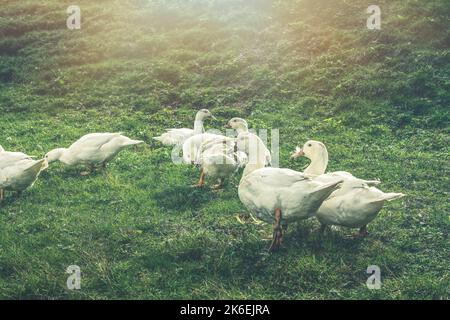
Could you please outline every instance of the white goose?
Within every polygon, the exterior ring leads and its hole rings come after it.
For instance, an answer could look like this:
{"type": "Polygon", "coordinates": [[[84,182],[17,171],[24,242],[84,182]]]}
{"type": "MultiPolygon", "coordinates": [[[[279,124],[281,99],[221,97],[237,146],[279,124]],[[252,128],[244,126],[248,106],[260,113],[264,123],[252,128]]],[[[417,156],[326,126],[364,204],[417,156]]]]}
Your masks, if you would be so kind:
{"type": "MultiPolygon", "coordinates": [[[[234,141],[232,137],[227,137],[223,135],[214,133],[206,132],[207,133],[197,134],[188,138],[183,144],[182,148],[183,154],[183,162],[187,164],[194,164],[200,162],[197,156],[201,155],[201,146],[205,144],[212,145],[216,142],[219,143],[223,143],[223,141],[232,142],[234,141]]],[[[228,122],[228,126],[232,128],[237,130],[237,133],[248,132],[248,127],[247,123],[244,119],[238,118],[233,118],[228,122]]]]}
{"type": "Polygon", "coordinates": [[[92,133],[84,136],[75,142],[68,148],[58,148],[48,152],[45,157],[49,163],[59,161],[69,166],[74,166],[80,164],[88,165],[90,172],[83,172],[82,175],[88,174],[93,171],[96,165],[100,165],[104,168],[106,167],[106,163],[113,159],[120,151],[129,146],[144,143],[143,141],[131,139],[118,133],[92,133]]]}
{"type": "Polygon", "coordinates": [[[325,183],[310,178],[303,173],[288,169],[272,168],[268,167],[264,168],[265,164],[265,155],[262,141],[255,135],[252,137],[245,133],[241,133],[238,137],[238,142],[239,148],[245,150],[249,157],[249,162],[245,168],[239,185],[238,194],[241,201],[248,209],[256,214],[258,218],[267,222],[271,222],[275,221],[273,231],[273,238],[269,251],[280,247],[283,232],[286,228],[288,223],[307,218],[313,216],[322,203],[331,193],[337,189],[342,181],[342,179],[335,179],[331,182],[325,183]]]}
{"type": "Polygon", "coordinates": [[[6,190],[17,191],[19,195],[24,190],[32,186],[42,171],[48,167],[47,159],[35,160],[23,153],[17,152],[6,152],[0,145],[0,201],[2,201],[4,197],[4,191],[6,190]]]}
{"type": "MultiPolygon", "coordinates": [[[[201,166],[201,174],[197,186],[201,188],[204,184],[206,176],[210,176],[218,180],[218,184],[213,187],[218,188],[222,187],[225,178],[229,177],[239,168],[245,166],[247,160],[247,156],[244,152],[237,150],[236,139],[219,135],[207,133],[189,140],[193,142],[185,145],[184,156],[184,161],[189,163],[192,159],[191,154],[197,153],[192,162],[201,166]],[[196,148],[200,140],[200,147],[196,148]]],[[[237,131],[237,134],[246,133],[253,136],[253,133],[249,133],[247,122],[244,119],[235,117],[229,120],[227,126],[237,131]]],[[[268,160],[270,164],[270,153],[264,145],[266,155],[268,153],[268,160]]]]}
{"type": "Polygon", "coordinates": [[[218,184],[213,187],[216,188],[222,188],[225,179],[229,177],[241,167],[245,165],[247,158],[246,153],[237,150],[237,144],[236,139],[224,137],[225,138],[214,138],[203,143],[199,149],[195,163],[201,167],[201,174],[197,186],[201,188],[204,184],[206,176],[209,176],[214,179],[218,180],[218,184]]]}
{"type": "Polygon", "coordinates": [[[215,118],[208,109],[202,109],[197,112],[194,123],[194,129],[185,128],[167,129],[167,132],[157,137],[154,137],[154,139],[159,141],[165,145],[181,145],[190,137],[204,132],[204,128],[203,123],[204,119],[210,117],[214,119],[215,118]]]}
{"type": "Polygon", "coordinates": [[[328,225],[338,225],[353,228],[359,228],[359,236],[363,236],[367,235],[367,224],[373,220],[380,211],[385,202],[400,198],[405,195],[401,193],[385,193],[372,186],[381,183],[376,180],[368,180],[358,179],[348,172],[340,171],[325,174],[328,162],[328,153],[324,144],[318,141],[310,140],[301,149],[297,148],[296,152],[292,156],[293,158],[304,156],[311,160],[310,164],[304,172],[314,177],[319,180],[327,181],[336,177],[341,177],[344,181],[342,187],[338,190],[332,193],[328,199],[323,203],[315,215],[322,224],[321,231],[322,233],[328,225]]]}
{"type": "MultiPolygon", "coordinates": [[[[27,159],[31,160],[33,159],[29,156],[23,153],[19,152],[12,152],[6,151],[0,144],[0,170],[1,170],[18,162],[21,160],[23,160],[27,159]]],[[[0,188],[0,200],[3,199],[4,193],[4,189],[0,188]]]]}
{"type": "MultiPolygon", "coordinates": [[[[233,118],[228,121],[228,126],[236,130],[238,135],[241,133],[250,133],[252,136],[255,133],[251,133],[248,128],[248,124],[244,119],[236,117],[233,118]]],[[[266,165],[270,166],[271,164],[271,153],[265,145],[264,146],[264,150],[266,161],[266,165]]]]}
{"type": "Polygon", "coordinates": [[[0,148],[0,169],[4,168],[21,160],[26,160],[24,159],[32,160],[32,157],[29,156],[21,152],[16,152],[6,151],[1,145],[0,148]]]}
{"type": "Polygon", "coordinates": [[[200,161],[196,158],[201,154],[199,153],[201,146],[205,143],[211,143],[214,141],[220,141],[233,138],[228,138],[223,135],[211,133],[205,132],[207,133],[198,134],[193,136],[189,138],[184,142],[182,146],[183,158],[183,162],[187,164],[194,164],[200,161]]]}

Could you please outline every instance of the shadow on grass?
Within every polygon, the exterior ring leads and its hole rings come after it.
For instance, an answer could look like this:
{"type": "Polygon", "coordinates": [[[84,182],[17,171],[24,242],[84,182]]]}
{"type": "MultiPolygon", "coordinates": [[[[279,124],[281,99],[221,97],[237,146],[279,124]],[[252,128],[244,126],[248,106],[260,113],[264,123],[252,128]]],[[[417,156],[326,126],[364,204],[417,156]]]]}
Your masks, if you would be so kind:
{"type": "Polygon", "coordinates": [[[26,194],[21,194],[20,196],[14,191],[5,191],[4,198],[2,202],[0,202],[0,210],[5,209],[7,206],[19,201],[22,197],[26,196],[26,194]]]}
{"type": "Polygon", "coordinates": [[[270,253],[268,250],[270,234],[255,233],[251,224],[239,225],[233,234],[228,236],[220,235],[216,237],[210,232],[187,233],[174,240],[155,245],[136,260],[137,267],[153,272],[157,271],[166,273],[159,284],[163,286],[170,286],[174,283],[181,287],[188,287],[192,285],[191,280],[207,283],[233,283],[245,291],[257,281],[265,281],[269,283],[281,283],[277,290],[292,296],[296,295],[300,289],[316,290],[315,284],[326,279],[333,280],[334,273],[328,271],[336,269],[341,270],[343,261],[350,265],[355,264],[360,247],[365,240],[355,240],[346,238],[341,233],[321,236],[308,224],[292,225],[285,238],[282,247],[278,251],[270,253]]]}
{"type": "Polygon", "coordinates": [[[159,207],[168,210],[182,210],[197,209],[204,205],[208,202],[212,200],[214,196],[213,192],[207,187],[200,188],[191,186],[169,186],[156,193],[155,193],[154,197],[159,207]]]}
{"type": "Polygon", "coordinates": [[[55,166],[50,165],[48,169],[42,172],[39,179],[47,179],[53,176],[58,176],[64,179],[85,179],[90,177],[107,176],[108,172],[108,168],[105,169],[101,168],[95,168],[93,171],[86,175],[81,174],[82,172],[86,172],[89,170],[84,166],[76,166],[72,167],[63,165],[55,166]]]}
{"type": "Polygon", "coordinates": [[[352,253],[357,252],[364,243],[371,240],[371,236],[364,238],[354,238],[341,230],[328,230],[324,233],[320,235],[319,227],[308,221],[309,222],[300,223],[287,233],[285,239],[285,244],[294,251],[296,247],[300,245],[310,248],[311,252],[318,253],[329,253],[336,250],[346,253],[352,253]]]}

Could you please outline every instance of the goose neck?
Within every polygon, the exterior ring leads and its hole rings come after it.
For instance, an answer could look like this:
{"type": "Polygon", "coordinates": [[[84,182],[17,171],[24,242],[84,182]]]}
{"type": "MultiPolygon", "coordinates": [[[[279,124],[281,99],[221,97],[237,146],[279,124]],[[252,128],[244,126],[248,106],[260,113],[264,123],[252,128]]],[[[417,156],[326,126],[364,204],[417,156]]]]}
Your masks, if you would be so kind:
{"type": "Polygon", "coordinates": [[[313,175],[320,175],[325,173],[327,168],[328,162],[328,154],[326,150],[323,150],[323,151],[311,157],[311,161],[309,165],[304,171],[304,173],[305,173],[313,175]]]}
{"type": "Polygon", "coordinates": [[[251,139],[249,140],[249,144],[246,149],[247,156],[248,158],[248,162],[245,168],[243,173],[243,177],[244,177],[254,171],[265,167],[266,161],[265,147],[264,143],[260,139],[260,138],[255,135],[251,135],[251,139]]]}
{"type": "Polygon", "coordinates": [[[246,133],[248,132],[248,128],[244,126],[240,126],[236,128],[236,131],[238,135],[242,133],[246,133]]]}
{"type": "Polygon", "coordinates": [[[197,116],[194,122],[194,134],[200,134],[204,132],[203,119],[201,117],[197,116]]]}

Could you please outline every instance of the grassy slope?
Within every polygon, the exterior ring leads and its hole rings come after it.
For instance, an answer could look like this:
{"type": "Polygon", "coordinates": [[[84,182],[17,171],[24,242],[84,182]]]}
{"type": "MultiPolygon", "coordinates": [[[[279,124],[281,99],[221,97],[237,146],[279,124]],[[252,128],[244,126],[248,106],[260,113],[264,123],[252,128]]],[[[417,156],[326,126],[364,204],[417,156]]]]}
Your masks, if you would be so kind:
{"type": "Polygon", "coordinates": [[[0,298],[436,298],[449,298],[448,112],[450,102],[449,19],[450,7],[446,0],[420,1],[376,1],[382,7],[383,30],[371,32],[365,28],[366,10],[371,1],[327,1],[323,0],[285,1],[215,1],[213,5],[197,0],[190,4],[150,5],[144,1],[77,1],[82,9],[82,30],[72,31],[65,29],[67,1],[18,1],[3,0],[0,16],[0,145],[40,156],[54,147],[67,145],[84,133],[95,131],[121,131],[148,142],[146,147],[124,152],[102,173],[80,178],[77,170],[53,165],[21,199],[8,198],[0,207],[0,298]],[[172,165],[169,152],[150,138],[170,127],[191,126],[193,114],[200,107],[209,107],[220,120],[208,123],[210,127],[220,127],[232,116],[246,117],[253,128],[280,128],[281,165],[300,170],[307,162],[288,160],[289,151],[309,138],[325,141],[331,155],[330,170],[347,170],[366,178],[381,178],[384,190],[408,193],[408,198],[389,204],[369,227],[372,235],[364,240],[349,240],[350,230],[338,230],[321,239],[316,235],[317,222],[310,220],[290,227],[282,252],[268,255],[262,238],[271,234],[270,225],[240,224],[234,216],[246,213],[237,196],[238,176],[221,192],[189,188],[199,174],[194,168],[172,165]],[[82,290],[74,293],[65,289],[67,265],[78,264],[82,270],[82,290]],[[383,290],[371,291],[365,287],[367,265],[378,264],[382,270],[383,290]]]}

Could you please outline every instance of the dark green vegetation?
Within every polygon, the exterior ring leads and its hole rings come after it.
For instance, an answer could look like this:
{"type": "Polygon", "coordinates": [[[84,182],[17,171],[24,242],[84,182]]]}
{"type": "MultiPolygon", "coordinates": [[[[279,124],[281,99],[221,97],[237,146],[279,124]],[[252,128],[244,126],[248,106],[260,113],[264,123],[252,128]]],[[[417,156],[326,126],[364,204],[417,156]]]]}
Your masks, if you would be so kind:
{"type": "Polygon", "coordinates": [[[450,34],[449,29],[450,5],[447,0],[376,0],[382,11],[382,31],[366,30],[367,7],[375,1],[330,1],[322,0],[264,1],[236,0],[200,1],[76,1],[82,8],[82,30],[66,29],[66,9],[73,1],[0,0],[0,144],[8,150],[20,150],[40,157],[54,147],[65,146],[85,133],[97,131],[122,131],[130,137],[147,141],[149,146],[123,152],[106,170],[81,178],[77,169],[67,169],[56,163],[18,200],[10,196],[0,207],[0,298],[206,298],[231,298],[316,299],[329,298],[436,299],[449,298],[449,176],[450,34]],[[231,116],[245,117],[253,128],[280,128],[281,166],[302,170],[307,161],[290,161],[288,157],[293,148],[311,138],[325,142],[330,152],[330,170],[345,170],[365,178],[380,178],[383,191],[404,192],[409,196],[388,204],[369,227],[370,237],[362,240],[349,239],[354,230],[341,229],[319,238],[315,219],[290,226],[282,251],[271,255],[265,250],[272,226],[253,224],[237,196],[238,175],[220,192],[190,188],[199,175],[197,169],[170,163],[170,151],[150,138],[168,128],[192,125],[196,108],[208,107],[220,120],[208,122],[209,127],[221,128],[231,116]],[[82,269],[82,290],[67,291],[65,268],[75,263],[82,269]],[[366,289],[366,267],[374,264],[382,268],[382,290],[366,289]],[[240,215],[247,223],[239,223],[235,215],[240,215]]]}

